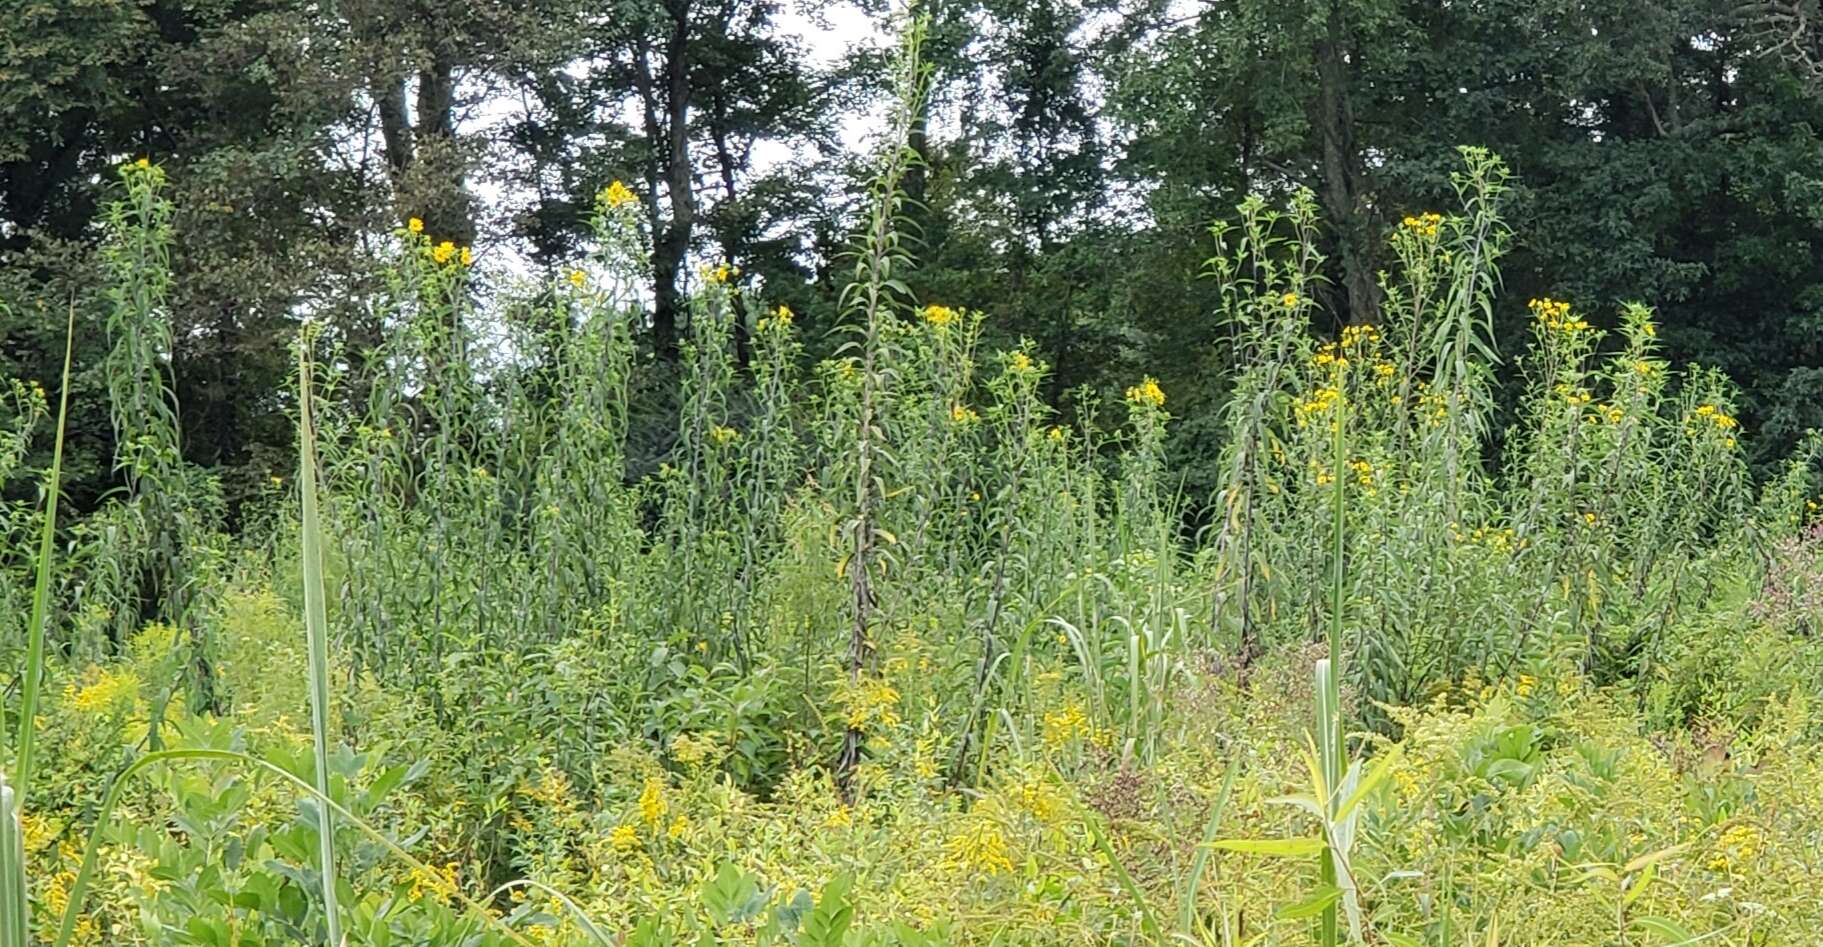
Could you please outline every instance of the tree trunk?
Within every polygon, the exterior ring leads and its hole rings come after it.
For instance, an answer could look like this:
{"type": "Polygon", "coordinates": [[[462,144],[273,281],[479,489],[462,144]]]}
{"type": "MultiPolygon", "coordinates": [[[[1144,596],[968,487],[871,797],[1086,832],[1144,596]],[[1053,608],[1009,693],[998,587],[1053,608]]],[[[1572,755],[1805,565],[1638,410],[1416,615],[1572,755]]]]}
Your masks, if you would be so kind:
{"type": "Polygon", "coordinates": [[[1324,32],[1316,47],[1319,88],[1315,122],[1321,136],[1321,164],[1324,206],[1335,229],[1343,270],[1343,286],[1346,293],[1347,323],[1378,323],[1378,290],[1375,280],[1374,226],[1362,182],[1364,171],[1354,136],[1354,121],[1348,92],[1349,68],[1346,30],[1339,1],[1331,3],[1324,32]]]}
{"type": "Polygon", "coordinates": [[[644,38],[634,47],[634,83],[641,98],[645,130],[654,157],[647,168],[648,210],[654,233],[653,274],[654,282],[653,341],[655,353],[660,360],[675,361],[678,354],[679,323],[684,304],[679,282],[693,234],[696,217],[688,123],[691,94],[688,57],[691,6],[689,0],[675,0],[664,5],[672,25],[664,46],[663,87],[659,88],[644,38]],[[662,214],[657,197],[661,185],[670,203],[669,216],[662,214]]]}

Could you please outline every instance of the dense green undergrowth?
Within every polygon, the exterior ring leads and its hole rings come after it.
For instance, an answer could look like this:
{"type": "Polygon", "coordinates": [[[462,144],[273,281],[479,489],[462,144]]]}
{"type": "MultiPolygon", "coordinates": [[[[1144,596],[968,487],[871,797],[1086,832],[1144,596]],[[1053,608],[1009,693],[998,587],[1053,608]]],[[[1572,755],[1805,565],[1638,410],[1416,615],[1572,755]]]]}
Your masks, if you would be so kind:
{"type": "Polygon", "coordinates": [[[1383,322],[1322,338],[1314,203],[1250,201],[1214,230],[1207,277],[1220,287],[1234,372],[1219,493],[1182,497],[1162,458],[1171,395],[1149,379],[1065,419],[1040,398],[1046,367],[1029,351],[977,352],[983,312],[906,296],[901,178],[919,159],[904,143],[922,84],[914,37],[896,75],[901,103],[853,249],[847,337],[834,358],[807,365],[792,315],[724,265],[700,272],[680,376],[655,369],[637,346],[645,239],[625,188],[605,189],[592,216],[596,253],[554,283],[505,293],[469,251],[399,227],[370,308],[387,341],[370,351],[312,329],[298,341],[298,473],[275,479],[263,518],[227,536],[212,483],[180,460],[181,424],[170,396],[166,204],[158,167],[128,164],[106,225],[119,496],[62,530],[53,558],[30,546],[48,512],[25,460],[51,410],[42,386],[15,382],[0,450],[1,526],[0,645],[45,696],[8,692],[6,730],[36,735],[39,766],[9,769],[33,937],[66,944],[1013,944],[1093,943],[1802,944],[1823,928],[1812,882],[1823,848],[1813,444],[1771,483],[1749,484],[1726,378],[1659,359],[1648,308],[1599,315],[1536,299],[1534,344],[1514,360],[1530,384],[1518,426],[1495,432],[1488,315],[1506,245],[1499,159],[1465,148],[1457,213],[1413,212],[1393,238],[1383,322]],[[634,445],[630,406],[658,390],[673,422],[663,443],[634,445]],[[47,627],[48,662],[24,658],[47,627]]]}

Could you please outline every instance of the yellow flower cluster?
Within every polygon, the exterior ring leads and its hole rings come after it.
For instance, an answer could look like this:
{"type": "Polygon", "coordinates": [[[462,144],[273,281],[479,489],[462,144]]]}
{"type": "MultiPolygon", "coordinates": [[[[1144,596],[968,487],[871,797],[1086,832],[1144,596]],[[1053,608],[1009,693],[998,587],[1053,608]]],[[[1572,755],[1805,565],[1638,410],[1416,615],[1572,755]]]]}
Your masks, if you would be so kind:
{"type": "Polygon", "coordinates": [[[1484,546],[1497,552],[1503,553],[1511,551],[1515,546],[1515,530],[1511,528],[1481,527],[1465,532],[1455,523],[1450,523],[1453,538],[1456,542],[1484,546]]]}
{"type": "Polygon", "coordinates": [[[1572,407],[1579,407],[1591,403],[1593,399],[1591,392],[1585,388],[1572,388],[1565,384],[1560,383],[1555,386],[1555,392],[1564,399],[1565,403],[1572,407]]]}
{"type": "Polygon", "coordinates": [[[1016,806],[1028,813],[1039,822],[1046,825],[1055,824],[1063,813],[1065,806],[1064,801],[1050,784],[1041,778],[1035,777],[1017,783],[1009,787],[1007,795],[1016,806]]]}
{"type": "Polygon", "coordinates": [[[1762,834],[1756,826],[1748,823],[1737,823],[1723,832],[1717,840],[1717,847],[1708,860],[1707,867],[1713,871],[1728,871],[1740,862],[1750,860],[1759,852],[1763,843],[1762,834]]]}
{"type": "Polygon", "coordinates": [[[921,313],[925,322],[939,328],[947,327],[957,322],[959,315],[957,311],[946,306],[931,304],[924,307],[921,313]]]}
{"type": "Polygon", "coordinates": [[[467,247],[458,247],[450,241],[444,240],[429,248],[429,254],[434,263],[441,265],[447,265],[454,261],[463,266],[468,266],[472,264],[473,260],[471,249],[467,247]]]}
{"type": "Polygon", "coordinates": [[[574,786],[566,773],[554,766],[547,765],[540,772],[536,781],[526,783],[517,790],[522,795],[549,808],[564,808],[569,806],[575,797],[574,786]]]}
{"type": "Polygon", "coordinates": [[[901,721],[896,709],[901,701],[901,694],[883,678],[866,677],[845,687],[835,695],[835,701],[844,708],[847,727],[862,732],[873,727],[888,728],[897,726],[901,721]]]}
{"type": "Polygon", "coordinates": [[[951,870],[967,874],[997,874],[1011,872],[1013,867],[1009,857],[1007,843],[998,825],[984,815],[972,818],[956,833],[947,839],[944,848],[944,865],[951,870]]]}
{"type": "Polygon", "coordinates": [[[1165,395],[1154,378],[1147,376],[1137,385],[1129,387],[1124,394],[1128,404],[1157,408],[1162,407],[1165,402],[1165,395]]]}
{"type": "Polygon", "coordinates": [[[1047,438],[1051,441],[1057,443],[1061,443],[1065,441],[1067,436],[1067,432],[1065,428],[1061,426],[1053,425],[1047,430],[1047,438]]]}
{"type": "Polygon", "coordinates": [[[1280,298],[1280,303],[1287,309],[1292,308],[1298,305],[1300,301],[1299,295],[1294,292],[1286,292],[1280,298]]]}
{"type": "Polygon", "coordinates": [[[1419,415],[1426,425],[1432,427],[1441,425],[1448,418],[1448,399],[1443,393],[1431,391],[1427,382],[1419,382],[1417,386],[1418,394],[1416,401],[1419,415]]]}
{"type": "Polygon", "coordinates": [[[1071,700],[1061,710],[1044,712],[1042,723],[1042,740],[1047,747],[1053,750],[1061,749],[1080,737],[1090,735],[1092,728],[1082,704],[1071,700]]]}
{"type": "Polygon", "coordinates": [[[974,409],[959,404],[952,406],[950,413],[950,421],[959,426],[968,426],[980,422],[980,416],[974,409]]]}
{"type": "Polygon", "coordinates": [[[1348,466],[1353,473],[1358,486],[1362,487],[1364,495],[1371,497],[1377,494],[1376,476],[1378,469],[1370,461],[1358,459],[1349,462],[1348,466]]]}
{"type": "Polygon", "coordinates": [[[88,676],[88,682],[79,688],[74,682],[65,686],[64,697],[75,711],[90,714],[117,711],[132,704],[137,698],[139,691],[139,681],[129,669],[92,669],[88,676]]]}
{"type": "Polygon", "coordinates": [[[701,270],[702,277],[708,285],[726,285],[740,275],[740,269],[724,262],[713,266],[704,265],[701,270]]]}
{"type": "Polygon", "coordinates": [[[435,866],[414,867],[409,874],[411,885],[409,897],[414,900],[422,898],[428,893],[447,897],[458,889],[459,864],[451,860],[439,868],[435,866]]]}
{"type": "Polygon", "coordinates": [[[1314,416],[1329,414],[1340,403],[1341,393],[1337,387],[1325,386],[1317,389],[1308,397],[1300,399],[1293,404],[1295,422],[1300,427],[1306,427],[1314,416]]]}
{"type": "Polygon", "coordinates": [[[740,438],[740,432],[735,428],[719,425],[713,425],[708,432],[709,439],[718,446],[725,446],[734,442],[740,438]]]}
{"type": "Polygon", "coordinates": [[[638,803],[641,818],[645,824],[654,826],[658,825],[668,811],[668,803],[665,797],[664,784],[663,780],[656,776],[648,776],[645,782],[638,803]]]}
{"type": "MultiPolygon", "coordinates": [[[[70,893],[76,879],[76,873],[72,870],[65,870],[49,876],[41,894],[41,905],[46,916],[53,918],[61,917],[69,903],[70,893]]],[[[80,916],[70,943],[79,947],[92,947],[101,943],[101,934],[98,920],[93,915],[85,914],[80,916]]]]}
{"type": "Polygon", "coordinates": [[[1381,336],[1377,326],[1370,324],[1358,324],[1344,327],[1340,339],[1342,347],[1346,349],[1359,347],[1380,341],[1381,336]]]}
{"type": "Polygon", "coordinates": [[[1547,298],[1533,299],[1528,302],[1528,308],[1545,328],[1570,334],[1588,330],[1591,326],[1586,321],[1572,316],[1570,303],[1547,298]]]}
{"type": "Polygon", "coordinates": [[[1694,435],[1698,426],[1707,425],[1709,429],[1723,434],[1722,443],[1724,447],[1731,449],[1736,446],[1736,440],[1731,432],[1739,426],[1736,418],[1714,404],[1706,403],[1698,406],[1686,420],[1686,433],[1694,435]]]}
{"type": "Polygon", "coordinates": [[[1694,412],[1694,417],[1698,420],[1705,421],[1722,430],[1731,430],[1739,426],[1736,419],[1715,405],[1706,403],[1697,407],[1694,412]]]}
{"type": "Polygon", "coordinates": [[[610,209],[616,209],[630,205],[637,201],[636,195],[619,180],[615,180],[602,190],[597,197],[597,203],[610,209]]]}
{"type": "Polygon", "coordinates": [[[1402,219],[1401,225],[1405,230],[1417,236],[1428,238],[1434,238],[1438,236],[1442,219],[1441,214],[1431,213],[1425,213],[1415,216],[1408,216],[1402,219]]]}
{"type": "Polygon", "coordinates": [[[637,828],[633,825],[624,823],[615,826],[609,833],[609,842],[613,849],[620,852],[627,852],[638,847],[640,843],[637,828]]]}
{"type": "Polygon", "coordinates": [[[1014,351],[1008,359],[1008,372],[1019,375],[1026,375],[1032,373],[1035,369],[1035,362],[1023,351],[1014,351]]]}
{"type": "Polygon", "coordinates": [[[32,813],[22,813],[20,821],[23,851],[30,856],[50,846],[60,829],[55,825],[32,813]]]}
{"type": "Polygon", "coordinates": [[[582,269],[573,269],[568,276],[568,280],[573,287],[580,289],[585,287],[587,283],[587,275],[582,269]]]}
{"type": "Polygon", "coordinates": [[[794,313],[788,306],[781,304],[768,316],[763,316],[758,320],[757,327],[760,332],[765,332],[772,329],[782,332],[789,329],[792,325],[794,320],[794,313]]]}

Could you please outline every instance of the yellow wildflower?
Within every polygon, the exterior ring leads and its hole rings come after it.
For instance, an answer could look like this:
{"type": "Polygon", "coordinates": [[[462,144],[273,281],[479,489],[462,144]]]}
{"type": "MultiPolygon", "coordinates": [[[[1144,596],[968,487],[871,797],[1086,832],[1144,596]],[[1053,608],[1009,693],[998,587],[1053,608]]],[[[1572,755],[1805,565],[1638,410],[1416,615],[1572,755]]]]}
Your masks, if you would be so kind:
{"type": "Polygon", "coordinates": [[[1041,823],[1048,825],[1056,823],[1064,808],[1064,802],[1050,785],[1041,778],[1033,778],[1013,785],[1010,794],[1014,802],[1041,823]]]}
{"type": "Polygon", "coordinates": [[[135,675],[128,669],[92,669],[85,677],[89,682],[79,688],[73,683],[65,686],[64,697],[75,711],[91,714],[117,711],[133,703],[138,697],[139,683],[135,675]]]}
{"type": "Polygon", "coordinates": [[[611,209],[617,209],[634,203],[637,199],[631,190],[626,187],[621,181],[615,180],[598,195],[597,201],[611,209]]]}
{"type": "Polygon", "coordinates": [[[945,863],[950,869],[973,874],[994,874],[1010,872],[1013,866],[1008,856],[1006,840],[995,823],[984,817],[977,817],[969,820],[963,828],[945,842],[945,863]]]}
{"type": "Polygon", "coordinates": [[[584,271],[580,269],[573,269],[568,276],[569,283],[574,287],[579,289],[586,286],[587,277],[584,271]]]}
{"type": "Polygon", "coordinates": [[[1341,393],[1337,387],[1326,386],[1317,389],[1308,397],[1297,400],[1293,405],[1295,422],[1300,427],[1306,427],[1314,416],[1327,414],[1340,403],[1341,393]]]}
{"type": "Polygon", "coordinates": [[[740,435],[739,431],[731,427],[716,425],[709,430],[709,439],[718,446],[725,446],[737,440],[740,435]]]}
{"type": "Polygon", "coordinates": [[[411,871],[409,877],[411,881],[410,898],[419,899],[430,893],[447,896],[457,890],[459,867],[457,863],[452,861],[439,868],[434,866],[414,867],[411,871]]]}
{"type": "Polygon", "coordinates": [[[1288,309],[1294,307],[1299,303],[1300,298],[1296,292],[1286,292],[1280,299],[1281,304],[1288,309]]]}
{"type": "Polygon", "coordinates": [[[411,234],[421,234],[424,229],[424,223],[420,218],[413,216],[408,219],[407,224],[407,228],[411,234]]]}
{"type": "Polygon", "coordinates": [[[1008,361],[1008,370],[1015,374],[1028,374],[1034,370],[1034,364],[1031,358],[1023,351],[1014,351],[1008,361]]]}
{"type": "Polygon", "coordinates": [[[439,265],[448,263],[456,255],[456,247],[451,241],[443,241],[435,246],[431,252],[432,260],[439,265]]]}
{"type": "Polygon", "coordinates": [[[1434,213],[1425,213],[1417,216],[1408,216],[1402,219],[1402,226],[1414,235],[1429,238],[1433,238],[1438,235],[1442,219],[1441,215],[1434,213]]]}
{"type": "Polygon", "coordinates": [[[933,304],[923,307],[922,314],[924,321],[933,326],[941,328],[946,327],[956,322],[959,317],[959,312],[946,306],[933,304]]]}
{"type": "Polygon", "coordinates": [[[473,259],[471,248],[465,246],[460,249],[459,256],[459,261],[461,265],[466,266],[472,265],[473,259]]]}
{"type": "Polygon", "coordinates": [[[1761,848],[1763,840],[1760,830],[1754,825],[1747,823],[1737,823],[1723,832],[1717,840],[1717,847],[1708,860],[1707,867],[1713,871],[1727,871],[1742,861],[1750,860],[1756,856],[1761,848]]]}
{"type": "Polygon", "coordinates": [[[690,823],[687,817],[680,814],[672,820],[666,831],[667,838],[674,841],[680,839],[689,829],[690,823]]]}
{"type": "Polygon", "coordinates": [[[1042,723],[1042,740],[1047,747],[1054,750],[1062,748],[1076,739],[1089,733],[1091,726],[1084,709],[1080,703],[1071,700],[1061,710],[1044,712],[1042,723]]]}
{"type": "Polygon", "coordinates": [[[668,804],[665,798],[663,781],[654,775],[646,779],[638,804],[642,819],[646,824],[655,826],[659,824],[668,810],[668,804]]]}
{"type": "Polygon", "coordinates": [[[610,831],[609,838],[610,845],[617,851],[626,852],[638,847],[639,841],[637,829],[632,824],[621,824],[616,826],[610,831]]]}
{"type": "Polygon", "coordinates": [[[849,684],[835,695],[835,701],[844,708],[847,727],[858,731],[879,728],[891,728],[897,726],[901,719],[896,709],[901,699],[900,693],[885,680],[875,677],[864,677],[860,681],[849,684]]]}
{"type": "Polygon", "coordinates": [[[1590,329],[1590,324],[1584,320],[1572,317],[1570,303],[1547,298],[1533,299],[1528,302],[1528,307],[1537,319],[1546,329],[1560,331],[1571,335],[1590,329]]]}
{"type": "Polygon", "coordinates": [[[1137,406],[1160,407],[1165,403],[1165,396],[1155,379],[1147,375],[1140,384],[1127,388],[1125,395],[1126,399],[1129,403],[1137,406]]]}

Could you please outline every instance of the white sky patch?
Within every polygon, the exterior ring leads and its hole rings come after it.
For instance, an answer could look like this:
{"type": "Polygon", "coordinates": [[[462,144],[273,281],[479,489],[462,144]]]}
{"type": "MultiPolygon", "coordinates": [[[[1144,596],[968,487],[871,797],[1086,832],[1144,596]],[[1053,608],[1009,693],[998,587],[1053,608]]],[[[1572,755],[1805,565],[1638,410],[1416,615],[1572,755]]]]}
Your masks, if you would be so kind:
{"type": "MultiPolygon", "coordinates": [[[[777,36],[794,43],[802,50],[811,73],[832,70],[857,49],[886,49],[894,41],[883,22],[849,0],[788,0],[772,21],[777,36]]],[[[514,174],[474,174],[468,185],[480,205],[482,219],[498,220],[502,212],[531,205],[537,200],[536,184],[514,174]]],[[[498,232],[483,232],[478,252],[488,270],[506,282],[542,277],[521,242],[498,232]]],[[[487,137],[523,115],[524,104],[516,92],[506,91],[471,104],[458,119],[459,134],[487,137]]],[[[840,116],[835,124],[837,145],[846,153],[858,154],[869,150],[884,123],[886,102],[840,116]]],[[[817,157],[800,155],[798,143],[764,138],[754,143],[745,176],[756,177],[800,164],[807,165],[817,157]]],[[[602,106],[622,113],[619,118],[630,127],[639,127],[639,104],[630,95],[624,102],[602,106]]],[[[699,168],[699,190],[710,187],[706,170],[699,168]]],[[[574,74],[588,70],[586,62],[565,67],[574,74]]]]}

